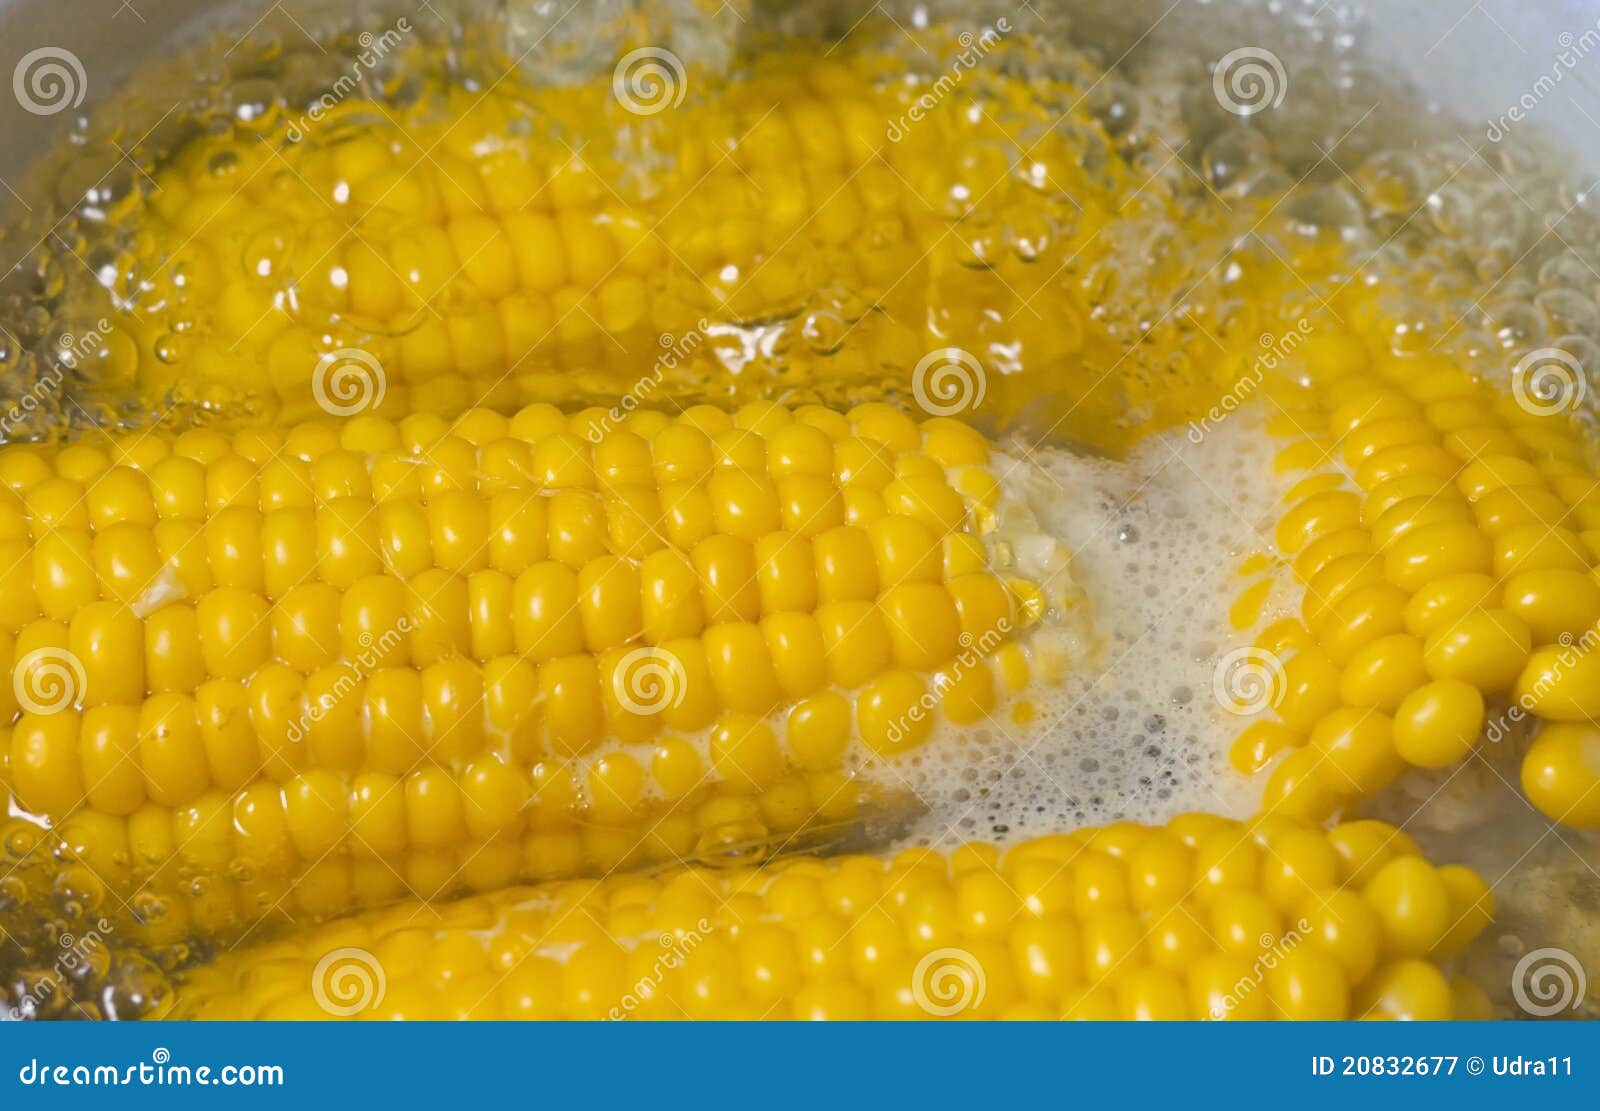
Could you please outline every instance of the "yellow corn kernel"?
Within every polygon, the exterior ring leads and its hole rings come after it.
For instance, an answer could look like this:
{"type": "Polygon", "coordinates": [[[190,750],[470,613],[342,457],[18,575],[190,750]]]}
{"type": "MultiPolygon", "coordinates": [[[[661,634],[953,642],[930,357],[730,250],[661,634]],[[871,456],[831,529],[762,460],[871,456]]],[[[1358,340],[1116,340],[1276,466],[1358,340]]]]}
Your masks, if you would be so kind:
{"type": "Polygon", "coordinates": [[[1477,687],[1457,679],[1444,679],[1420,685],[1406,696],[1394,713],[1394,742],[1399,755],[1411,765],[1439,769],[1454,764],[1471,752],[1478,742],[1483,729],[1485,714],[1484,697],[1477,687]]]}
{"type": "Polygon", "coordinates": [[[1308,733],[1321,718],[1339,705],[1340,670],[1321,649],[1313,648],[1296,654],[1283,665],[1283,693],[1276,706],[1277,712],[1289,728],[1300,734],[1308,733]]]}
{"type": "Polygon", "coordinates": [[[1313,495],[1293,507],[1280,518],[1276,528],[1276,539],[1279,550],[1293,556],[1319,537],[1360,523],[1360,498],[1350,491],[1331,491],[1313,495]]]}
{"type": "Polygon", "coordinates": [[[1555,568],[1519,572],[1506,579],[1503,592],[1505,610],[1525,623],[1531,631],[1535,645],[1548,645],[1560,641],[1562,637],[1577,638],[1600,623],[1600,583],[1585,571],[1555,568]]]}
{"type": "Polygon", "coordinates": [[[1433,524],[1419,527],[1405,533],[1388,546],[1385,558],[1385,574],[1392,583],[1411,592],[1437,579],[1460,574],[1488,573],[1495,564],[1489,539],[1472,524],[1433,524]]]}
{"type": "Polygon", "coordinates": [[[1521,783],[1528,800],[1554,820],[1582,829],[1600,828],[1600,733],[1591,722],[1558,722],[1544,725],[1522,760],[1521,783]]]}
{"type": "Polygon", "coordinates": [[[1310,749],[1323,756],[1331,784],[1340,792],[1361,796],[1373,794],[1399,775],[1405,766],[1395,748],[1392,720],[1380,712],[1348,706],[1333,712],[1322,719],[1312,731],[1308,743],[1310,749]]]}
{"type": "Polygon", "coordinates": [[[288,896],[308,914],[336,913],[396,887],[381,871],[432,893],[691,851],[698,837],[740,843],[851,815],[862,791],[842,774],[863,756],[883,760],[927,742],[938,723],[979,724],[1037,675],[1028,641],[1012,624],[1025,591],[1043,615],[1060,598],[996,567],[924,439],[967,468],[981,465],[971,437],[940,425],[929,430],[883,406],[797,422],[783,406],[763,405],[728,414],[708,406],[613,427],[608,414],[532,407],[510,418],[479,409],[451,421],[430,415],[178,436],[149,466],[103,465],[69,443],[27,456],[41,466],[19,511],[19,557],[38,603],[0,613],[0,648],[13,662],[36,650],[70,654],[81,673],[60,710],[40,714],[10,698],[3,777],[20,806],[41,817],[138,818],[142,846],[127,882],[153,882],[173,908],[164,931],[242,927],[252,902],[232,899],[229,869],[248,861],[257,906],[288,896]],[[858,488],[882,502],[871,521],[804,532],[784,516],[784,488],[817,487],[817,506],[858,488]],[[166,843],[186,846],[188,874],[219,873],[206,900],[162,873],[166,843]],[[165,561],[178,578],[148,598],[129,584],[165,561]],[[658,504],[662,529],[639,526],[658,504]]]}
{"type": "Polygon", "coordinates": [[[1394,712],[1408,694],[1428,680],[1424,664],[1424,644],[1418,638],[1405,634],[1394,634],[1371,642],[1354,653],[1340,677],[1339,696],[1346,705],[1372,708],[1388,713],[1394,712]]]}
{"type": "Polygon", "coordinates": [[[1413,594],[1406,606],[1405,619],[1407,630],[1415,636],[1426,638],[1442,627],[1450,625],[1469,612],[1478,608],[1490,609],[1498,605],[1502,595],[1500,583],[1488,575],[1469,573],[1440,578],[1432,581],[1413,594]]]}
{"type": "Polygon", "coordinates": [[[1334,872],[1336,831],[1285,821],[1249,826],[1196,814],[1211,828],[1203,854],[1187,848],[1179,820],[1165,830],[1130,826],[1073,835],[1078,848],[1061,855],[1060,837],[1026,842],[997,855],[990,846],[963,846],[946,855],[922,850],[888,861],[871,857],[783,858],[757,869],[686,869],[606,878],[594,889],[565,885],[507,890],[451,906],[445,919],[420,926],[414,905],[405,904],[262,946],[237,950],[180,975],[170,1015],[208,1019],[274,1017],[313,1012],[312,966],[333,948],[356,941],[384,970],[388,990],[348,1018],[583,1017],[615,1011],[614,1017],[981,1017],[1248,1019],[1454,1016],[1458,994],[1466,1016],[1478,1013],[1469,985],[1453,989],[1432,960],[1481,932],[1493,911],[1484,883],[1464,868],[1434,868],[1407,846],[1394,851],[1368,880],[1334,872]],[[1262,873],[1260,859],[1292,861],[1296,887],[1278,889],[1287,873],[1262,873]],[[655,969],[644,995],[627,994],[628,969],[655,969]],[[1238,990],[1259,963],[1270,970],[1252,992],[1238,990]],[[660,961],[663,937],[682,947],[680,960],[660,961]],[[1264,890],[1293,899],[1286,912],[1264,890]]]}
{"type": "Polygon", "coordinates": [[[1577,641],[1572,644],[1543,647],[1533,652],[1516,680],[1513,695],[1520,704],[1542,718],[1566,723],[1591,722],[1600,716],[1600,653],[1590,650],[1587,641],[1577,641]]]}
{"type": "Polygon", "coordinates": [[[1475,609],[1444,625],[1428,638],[1424,650],[1424,660],[1428,673],[1436,679],[1462,679],[1490,695],[1509,690],[1527,663],[1532,647],[1532,635],[1525,622],[1504,610],[1494,609],[1475,609]]]}

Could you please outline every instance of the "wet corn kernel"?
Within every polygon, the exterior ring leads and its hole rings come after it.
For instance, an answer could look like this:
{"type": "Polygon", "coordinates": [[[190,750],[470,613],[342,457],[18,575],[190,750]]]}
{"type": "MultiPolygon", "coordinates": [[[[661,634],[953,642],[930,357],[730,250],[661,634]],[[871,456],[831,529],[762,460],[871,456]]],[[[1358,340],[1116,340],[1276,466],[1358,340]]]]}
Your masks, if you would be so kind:
{"type": "Polygon", "coordinates": [[[1363,797],[1375,793],[1399,775],[1405,766],[1395,747],[1392,720],[1380,712],[1356,707],[1346,707],[1329,714],[1319,721],[1309,737],[1309,748],[1323,758],[1331,782],[1342,793],[1363,797]]]}
{"type": "Polygon", "coordinates": [[[1419,960],[1402,960],[1380,967],[1369,984],[1356,994],[1357,1007],[1365,1017],[1394,1020],[1433,1021],[1453,1018],[1455,1013],[1455,997],[1447,978],[1432,964],[1419,960]]]}
{"type": "Polygon", "coordinates": [[[1477,609],[1470,611],[1436,632],[1427,640],[1424,650],[1424,661],[1429,675],[1436,679],[1459,679],[1470,683],[1488,694],[1502,693],[1510,689],[1527,662],[1532,646],[1532,635],[1525,622],[1506,611],[1477,609]]]}
{"type": "Polygon", "coordinates": [[[1492,910],[1482,880],[1463,868],[1435,868],[1398,842],[1372,876],[1339,872],[1337,841],[1381,841],[1384,830],[1367,823],[1344,837],[1284,819],[1243,824],[1192,814],[1163,829],[1127,825],[1022,843],[1000,853],[980,844],[941,853],[917,849],[891,861],[871,857],[781,858],[763,867],[710,870],[691,868],[503,891],[450,906],[446,920],[418,927],[415,906],[402,905],[231,954],[183,975],[171,1014],[213,1020],[309,1013],[313,966],[332,947],[362,948],[384,967],[388,991],[361,1018],[438,1018],[470,1012],[515,1017],[769,1018],[1002,1017],[1149,1019],[1341,1019],[1355,1017],[1447,1017],[1479,1013],[1470,985],[1451,986],[1429,952],[1452,950],[1483,929],[1492,910]],[[635,968],[652,972],[644,997],[627,990],[635,968]],[[1203,825],[1202,852],[1185,843],[1203,825]]]}
{"type": "Polygon", "coordinates": [[[1508,577],[1503,585],[1504,609],[1527,625],[1537,646],[1558,643],[1562,637],[1577,638],[1600,623],[1600,583],[1590,574],[1569,569],[1550,569],[1521,572],[1508,577]]]}
{"type": "Polygon", "coordinates": [[[1543,647],[1533,652],[1517,679],[1513,693],[1518,702],[1539,716],[1551,721],[1572,723],[1591,722],[1600,716],[1600,654],[1593,649],[1593,635],[1572,643],[1543,647]]]}
{"type": "MultiPolygon", "coordinates": [[[[1407,766],[1444,769],[1467,757],[1480,742],[1495,703],[1508,698],[1544,723],[1524,760],[1524,788],[1542,810],[1591,825],[1592,754],[1574,731],[1600,714],[1600,655],[1590,651],[1600,609],[1599,553],[1585,537],[1593,484],[1583,468],[1582,430],[1565,416],[1531,418],[1504,396],[1445,360],[1394,354],[1374,365],[1383,371],[1325,383],[1309,377],[1282,391],[1291,420],[1275,422],[1272,432],[1296,442],[1276,459],[1283,473],[1299,472],[1276,526],[1276,540],[1304,589],[1300,625],[1273,625],[1260,644],[1285,661],[1275,720],[1252,723],[1233,745],[1229,761],[1247,775],[1266,771],[1265,806],[1282,813],[1322,817],[1379,790],[1407,766]]],[[[1414,985],[1405,966],[1396,965],[1397,999],[1414,985]]],[[[1340,330],[1353,349],[1363,341],[1340,330]]]]}
{"type": "MultiPolygon", "coordinates": [[[[706,311],[717,321],[767,318],[815,292],[811,278],[824,266],[867,303],[894,304],[894,319],[927,321],[916,328],[852,319],[872,359],[831,359],[802,348],[784,353],[785,368],[822,387],[880,385],[878,366],[908,364],[944,342],[979,349],[995,326],[977,304],[1004,314],[1008,344],[1040,360],[1117,353],[1116,340],[1075,290],[1111,246],[1098,235],[1137,176],[1119,155],[1089,161],[1106,143],[1092,119],[1071,135],[1046,126],[1033,158],[1070,182],[1079,215],[1046,244],[1067,269],[1048,276],[1029,251],[986,253],[982,273],[969,266],[972,243],[941,234],[953,192],[999,203],[1010,174],[1000,163],[951,167],[947,152],[1006,142],[1006,131],[951,104],[921,114],[915,92],[879,79],[880,58],[825,62],[780,51],[755,55],[748,78],[718,83],[718,92],[618,145],[610,82],[576,82],[555,90],[511,72],[503,81],[587,156],[551,159],[548,144],[526,133],[524,111],[441,88],[376,121],[344,104],[332,112],[350,136],[336,151],[285,140],[282,174],[259,174],[258,127],[197,141],[158,176],[165,203],[141,210],[140,259],[182,258],[163,283],[165,298],[183,305],[182,343],[116,334],[109,348],[131,348],[99,386],[126,388],[130,378],[153,399],[175,389],[186,401],[275,400],[296,417],[314,404],[306,377],[321,356],[354,349],[371,351],[387,377],[383,411],[453,414],[473,402],[508,411],[527,401],[567,401],[579,365],[585,391],[623,397],[641,365],[658,360],[660,398],[710,392],[737,402],[772,369],[769,351],[733,375],[718,357],[706,311]],[[926,118],[895,142],[870,120],[895,120],[911,108],[926,118]],[[1027,320],[1026,305],[1052,289],[1060,311],[1027,320]],[[283,312],[272,292],[293,273],[297,313],[283,312]],[[641,175],[642,156],[663,141],[676,153],[641,175]],[[914,269],[930,272],[927,284],[899,280],[914,269]],[[222,190],[216,166],[235,166],[222,190]],[[449,314],[427,311],[448,295],[449,314]]],[[[945,420],[921,451],[940,467],[982,466],[988,446],[957,420],[945,420]]],[[[862,440],[901,453],[919,449],[904,413],[875,403],[853,409],[862,440]]],[[[758,416],[707,430],[838,432],[838,423],[811,412],[802,421],[758,416]]],[[[784,444],[784,471],[826,460],[827,446],[800,432],[784,444]]],[[[993,407],[1019,408],[1032,394],[995,374],[993,407]]],[[[617,420],[594,408],[569,433],[617,420]]],[[[1182,409],[1156,390],[1166,423],[1182,409]]],[[[1078,95],[1075,83],[1056,81],[1065,103],[1078,95]]],[[[1052,122],[1020,99],[1010,107],[1052,122]]]]}
{"type": "Polygon", "coordinates": [[[1457,679],[1444,679],[1423,684],[1407,694],[1395,712],[1393,729],[1396,750],[1405,761],[1417,767],[1440,768],[1451,766],[1469,754],[1478,742],[1484,728],[1485,706],[1483,695],[1477,687],[1457,679]]]}
{"type": "Polygon", "coordinates": [[[1406,634],[1394,634],[1369,643],[1352,656],[1340,678],[1339,693],[1343,702],[1350,706],[1369,707],[1392,713],[1407,695],[1427,680],[1423,641],[1406,634]]]}
{"type": "MultiPolygon", "coordinates": [[[[537,405],[512,417],[472,410],[452,422],[423,416],[177,437],[154,467],[87,467],[72,444],[27,457],[46,467],[23,510],[39,603],[0,616],[13,659],[37,647],[72,653],[84,679],[59,712],[30,715],[14,704],[1,775],[21,807],[54,818],[88,807],[148,831],[184,820],[189,807],[250,804],[250,820],[224,823],[206,868],[261,859],[260,887],[303,890],[302,910],[341,911],[356,894],[345,879],[293,888],[312,861],[388,859],[430,883],[459,886],[474,874],[445,860],[461,850],[485,876],[544,877],[568,868],[566,832],[593,866],[618,864],[669,810],[698,816],[700,836],[752,839],[816,820],[820,803],[797,773],[836,773],[861,750],[884,759],[923,745],[942,721],[976,724],[1032,679],[1028,649],[1015,628],[1022,590],[1041,614],[1062,601],[1063,575],[1046,588],[998,570],[936,455],[979,466],[973,437],[875,405],[851,411],[833,434],[766,404],[734,415],[707,406],[620,429],[537,405]],[[780,502],[796,482],[817,486],[816,507],[862,485],[883,491],[883,511],[863,525],[788,519],[780,502]],[[946,552],[958,552],[959,574],[946,577],[946,552]]],[[[135,870],[160,867],[153,849],[135,870]]]]}
{"type": "Polygon", "coordinates": [[[1524,758],[1521,774],[1522,787],[1529,800],[1548,816],[1563,823],[1585,829],[1600,827],[1600,731],[1591,722],[1545,724],[1524,758]]]}
{"type": "Polygon", "coordinates": [[[1413,635],[1424,639],[1443,627],[1451,624],[1472,610],[1480,608],[1492,608],[1498,604],[1502,594],[1501,584],[1488,575],[1470,573],[1456,576],[1447,576],[1434,581],[1412,595],[1406,609],[1405,618],[1408,631],[1413,635]]]}

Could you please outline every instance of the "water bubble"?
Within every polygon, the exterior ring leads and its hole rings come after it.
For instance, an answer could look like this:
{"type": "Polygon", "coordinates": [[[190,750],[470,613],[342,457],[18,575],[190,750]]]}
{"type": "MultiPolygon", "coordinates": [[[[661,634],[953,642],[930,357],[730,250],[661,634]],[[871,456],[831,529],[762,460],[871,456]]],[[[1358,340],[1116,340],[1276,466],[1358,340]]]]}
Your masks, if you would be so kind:
{"type": "Polygon", "coordinates": [[[848,334],[849,326],[843,318],[834,312],[823,310],[808,313],[802,325],[802,335],[808,347],[817,354],[830,355],[837,353],[848,334]]]}
{"type": "Polygon", "coordinates": [[[1312,235],[1322,232],[1350,233],[1363,226],[1364,222],[1362,207],[1358,197],[1344,184],[1330,184],[1300,191],[1285,207],[1302,234],[1312,235]]]}
{"type": "Polygon", "coordinates": [[[227,93],[234,121],[242,127],[257,132],[268,132],[278,120],[279,98],[277,87],[271,80],[264,78],[244,78],[232,82],[227,93]]]}
{"type": "Polygon", "coordinates": [[[1206,146],[1201,159],[1202,170],[1211,187],[1225,197],[1248,196],[1262,175],[1271,169],[1270,151],[1266,138],[1255,128],[1235,127],[1227,130],[1206,146]]]}
{"type": "Polygon", "coordinates": [[[180,337],[170,332],[163,332],[155,341],[152,348],[153,353],[158,361],[165,365],[176,365],[183,359],[185,347],[180,337]]]}
{"type": "Polygon", "coordinates": [[[1552,335],[1573,332],[1600,337],[1600,309],[1593,300],[1569,288],[1549,288],[1537,294],[1533,303],[1544,316],[1547,333],[1552,335]]]}

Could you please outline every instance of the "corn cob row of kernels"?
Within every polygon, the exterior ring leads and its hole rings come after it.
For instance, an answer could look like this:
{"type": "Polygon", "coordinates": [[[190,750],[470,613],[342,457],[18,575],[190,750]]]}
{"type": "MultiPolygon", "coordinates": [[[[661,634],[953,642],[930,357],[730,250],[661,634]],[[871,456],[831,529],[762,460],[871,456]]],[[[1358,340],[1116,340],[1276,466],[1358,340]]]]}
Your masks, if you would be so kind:
{"type": "MultiPolygon", "coordinates": [[[[358,350],[383,369],[382,413],[456,413],[478,404],[507,412],[532,401],[609,404],[651,360],[661,365],[657,396],[721,402],[742,397],[740,383],[766,379],[792,397],[835,404],[911,395],[911,368],[935,349],[962,348],[986,369],[986,417],[1047,410],[1072,438],[1120,451],[1134,438],[1129,421],[1162,428],[1212,400],[1212,339],[1187,352],[1144,338],[1123,374],[1104,376],[1131,353],[1102,319],[1119,294],[1111,228],[1132,175],[1087,114],[1065,126],[1047,105],[1082,106],[1077,92],[996,72],[972,80],[989,107],[973,113],[953,96],[891,139],[887,125],[918,101],[895,61],[867,53],[844,65],[764,56],[738,78],[659,117],[632,118],[616,104],[610,82],[554,90],[509,83],[488,98],[442,87],[382,118],[350,100],[293,143],[248,130],[199,140],[172,164],[137,220],[135,271],[150,284],[136,321],[117,317],[84,394],[140,420],[136,397],[163,408],[174,399],[216,406],[263,393],[287,416],[315,415],[310,381],[321,361],[358,350]],[[528,115],[560,121],[567,145],[525,135],[528,115]],[[1028,367],[1084,368],[1043,379],[1028,367]],[[658,337],[677,354],[661,360],[658,337]]],[[[1137,193],[1141,212],[1164,204],[1147,180],[1137,193]]],[[[1179,281],[1139,252],[1154,284],[1179,281]]],[[[1187,233],[1204,238],[1221,232],[1202,216],[1187,233]]]]}
{"type": "Polygon", "coordinates": [[[509,419],[480,409],[455,420],[365,418],[232,433],[130,434],[109,442],[0,448],[0,653],[16,681],[0,692],[7,728],[3,779],[21,810],[54,823],[68,854],[119,896],[152,876],[207,882],[198,922],[169,916],[162,936],[216,931],[291,892],[299,908],[321,915],[411,890],[427,894],[695,853],[707,837],[752,840],[854,815],[865,791],[855,771],[924,744],[941,721],[959,726],[1003,719],[1038,668],[1058,672],[1084,619],[1062,546],[1034,534],[1029,510],[1011,504],[982,437],[954,420],[915,421],[885,405],[837,411],[753,403],[732,414],[703,406],[676,416],[525,409],[509,419]]]}
{"type": "Polygon", "coordinates": [[[1305,592],[1299,618],[1278,622],[1263,633],[1258,647],[1284,659],[1275,721],[1256,722],[1237,740],[1232,759],[1243,771],[1256,772],[1283,753],[1266,786],[1266,805],[1318,818],[1380,790],[1409,767],[1446,768],[1470,754],[1498,715],[1502,735],[1521,717],[1546,722],[1524,761],[1523,781],[1531,800],[1554,819],[1582,827],[1600,823],[1600,635],[1600,489],[1591,444],[1571,414],[1534,412],[1443,359],[1423,355],[1370,357],[1357,336],[1340,331],[1313,337],[1304,351],[1311,389],[1281,395],[1273,431],[1294,442],[1279,456],[1280,470],[1313,472],[1289,492],[1275,539],[1305,592]]]}
{"type": "Polygon", "coordinates": [[[1488,1004],[1479,989],[1442,968],[1493,916],[1492,895],[1468,868],[1431,866],[1404,834],[1379,822],[1356,822],[1325,831],[1276,817],[1244,823],[1191,813],[1158,828],[1124,824],[1027,841],[1004,851],[974,843],[945,854],[919,848],[894,857],[788,858],[757,869],[688,869],[508,891],[442,906],[404,905],[223,956],[179,981],[173,1015],[189,1018],[761,1018],[1294,1019],[1486,1017],[1488,1004]]]}
{"type": "MultiPolygon", "coordinates": [[[[326,352],[361,347],[390,375],[389,411],[457,412],[473,404],[508,409],[535,399],[574,404],[586,380],[594,397],[615,397],[637,370],[637,359],[616,359],[615,340],[640,339],[632,354],[649,358],[657,335],[688,336],[700,320],[767,320],[794,316],[821,285],[849,295],[817,316],[818,335],[785,345],[786,383],[853,376],[876,384],[885,365],[911,366],[931,348],[958,343],[1052,365],[1079,352],[1092,322],[1055,260],[1086,264],[1125,170],[1088,117],[1067,129],[1032,102],[1033,86],[997,81],[1016,134],[1026,133],[1031,179],[1018,173],[1006,151],[1016,142],[989,112],[966,114],[954,98],[892,140],[889,127],[920,95],[884,58],[827,62],[776,55],[760,58],[735,81],[696,72],[692,81],[716,88],[660,116],[630,117],[607,80],[544,89],[511,76],[489,96],[448,86],[379,117],[358,99],[336,106],[302,135],[248,130],[195,142],[162,174],[139,223],[137,271],[154,285],[135,345],[118,344],[108,384],[135,378],[147,388],[216,403],[267,386],[292,412],[309,410],[309,371],[326,352]],[[986,219],[958,227],[965,215],[1037,211],[1015,251],[986,219]],[[628,367],[585,377],[573,366],[628,367]],[[846,332],[858,335],[843,356],[831,356],[846,332]],[[529,135],[529,114],[546,122],[529,135]]],[[[751,357],[706,341],[669,375],[668,392],[726,396],[734,367],[751,357]]]]}

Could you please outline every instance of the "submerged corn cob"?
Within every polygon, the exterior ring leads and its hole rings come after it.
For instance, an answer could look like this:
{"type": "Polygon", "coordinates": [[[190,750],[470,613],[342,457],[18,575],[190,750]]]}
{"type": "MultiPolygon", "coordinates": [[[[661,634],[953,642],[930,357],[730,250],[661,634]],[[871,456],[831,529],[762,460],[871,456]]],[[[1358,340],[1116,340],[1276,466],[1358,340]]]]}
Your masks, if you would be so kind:
{"type": "Polygon", "coordinates": [[[64,858],[102,904],[128,903],[160,938],[226,931],[273,909],[318,916],[373,902],[693,855],[853,818],[866,790],[854,771],[925,744],[940,721],[969,726],[1027,708],[1013,700],[1039,670],[1060,669],[1082,619],[1062,546],[1036,533],[1030,510],[1010,499],[981,436],[951,420],[916,422],[883,404],[841,412],[755,402],[731,414],[703,406],[676,416],[525,409],[510,419],[479,409],[456,419],[371,417],[227,434],[206,430],[0,451],[0,658],[16,680],[0,687],[5,729],[0,784],[50,832],[13,820],[5,844],[38,869],[64,858]]]}
{"type": "Polygon", "coordinates": [[[1284,660],[1273,720],[1252,724],[1234,745],[1234,764],[1251,773],[1278,759],[1266,786],[1266,805],[1317,818],[1379,791],[1410,767],[1445,768],[1467,757],[1482,741],[1517,734],[1523,718],[1540,725],[1524,758],[1522,780],[1529,799],[1552,818],[1579,827],[1600,827],[1600,479],[1593,443],[1570,412],[1534,405],[1481,382],[1442,357],[1370,354],[1358,336],[1330,325],[1308,340],[1302,354],[1309,388],[1278,390],[1274,432],[1293,441],[1279,456],[1280,470],[1312,472],[1291,491],[1276,530],[1277,546],[1305,591],[1300,616],[1275,623],[1260,636],[1259,648],[1284,660]]]}
{"type": "Polygon", "coordinates": [[[1430,865],[1405,835],[1379,822],[1355,822],[1327,832],[1275,817],[1245,823],[1191,813],[1160,829],[1126,824],[1033,840],[1003,851],[973,843],[947,854],[913,849],[893,858],[788,859],[756,869],[693,869],[508,891],[436,907],[409,904],[231,954],[186,975],[176,986],[174,1017],[210,1019],[395,1018],[755,1019],[968,1018],[1204,1019],[1482,1018],[1489,1009],[1481,990],[1440,967],[1490,922],[1494,901],[1485,883],[1467,868],[1430,865]]]}
{"type": "Polygon", "coordinates": [[[956,95],[929,98],[897,58],[849,50],[837,58],[764,53],[732,80],[693,71],[686,102],[660,114],[631,115],[609,79],[554,89],[507,78],[487,95],[446,85],[380,112],[353,98],[309,124],[279,116],[192,143],[154,178],[159,187],[131,217],[135,246],[129,269],[147,283],[138,319],[122,318],[94,372],[103,400],[177,397],[214,405],[263,390],[293,416],[311,412],[310,378],[320,359],[348,348],[368,352],[388,373],[384,413],[455,413],[476,404],[508,412],[531,401],[611,403],[655,353],[658,336],[693,342],[662,378],[659,397],[742,400],[752,379],[830,401],[909,390],[907,371],[933,349],[967,348],[989,371],[989,415],[1048,398],[1082,435],[1107,439],[1130,413],[1153,425],[1178,420],[1185,383],[1207,399],[1213,390],[1166,367],[1159,383],[1102,375],[1127,353],[1095,320],[1116,277],[1104,263],[1115,239],[1103,234],[1134,187],[1139,204],[1159,207],[1083,107],[1081,90],[984,66],[956,95]],[[1022,382],[1024,368],[1049,368],[1052,379],[1022,382]]]}

